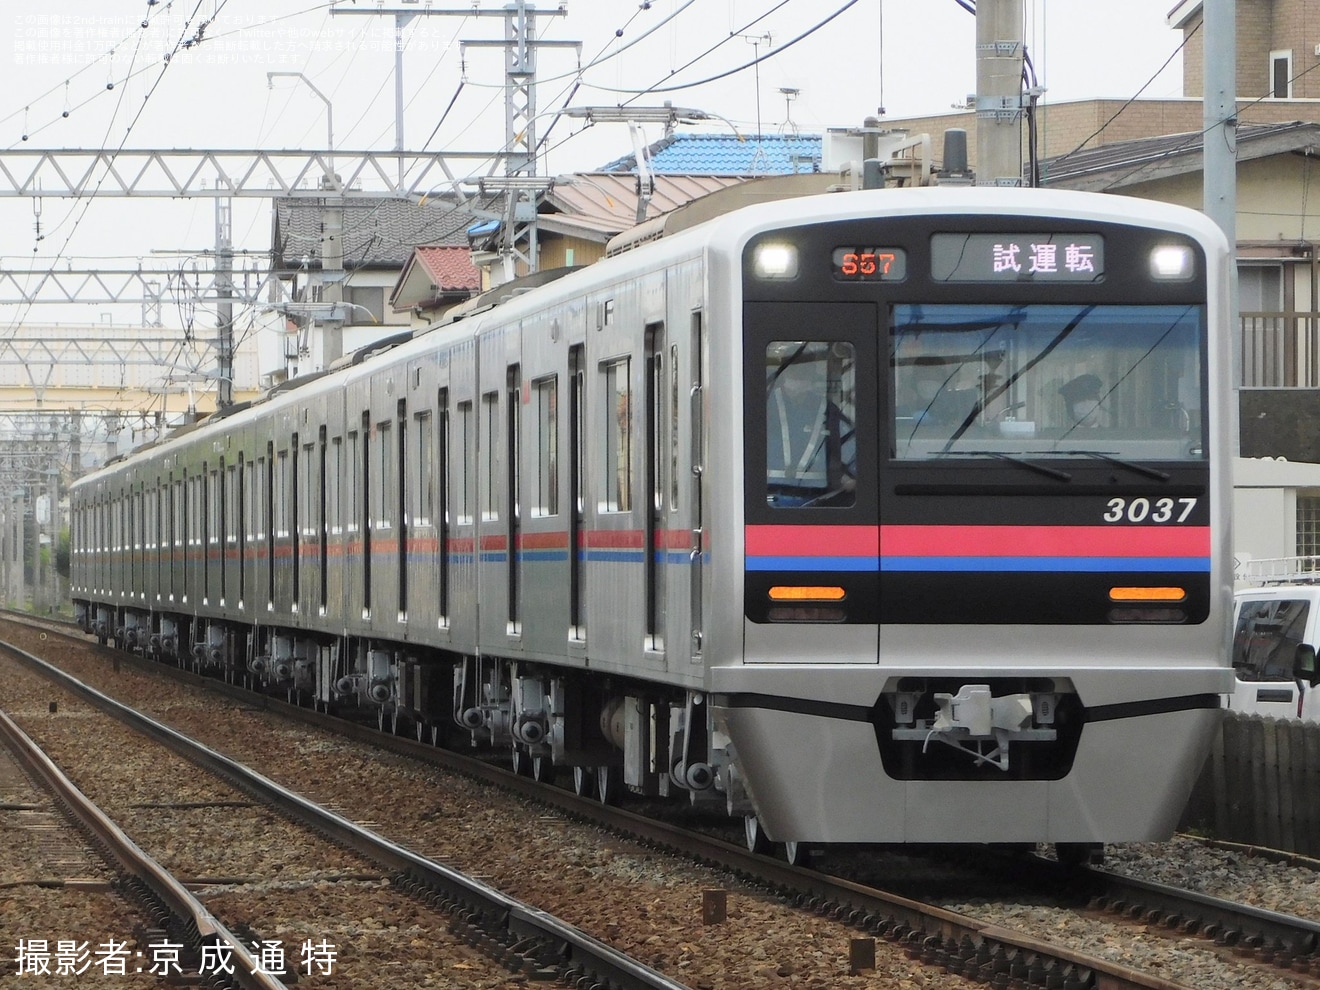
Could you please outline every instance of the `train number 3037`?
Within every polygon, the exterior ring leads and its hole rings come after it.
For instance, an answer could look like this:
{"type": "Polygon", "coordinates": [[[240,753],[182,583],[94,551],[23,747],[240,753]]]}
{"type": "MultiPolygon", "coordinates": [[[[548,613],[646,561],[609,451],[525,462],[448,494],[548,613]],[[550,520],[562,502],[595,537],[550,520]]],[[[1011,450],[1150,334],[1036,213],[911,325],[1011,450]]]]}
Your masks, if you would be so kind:
{"type": "Polygon", "coordinates": [[[1129,499],[1117,497],[1108,500],[1103,518],[1108,523],[1184,523],[1196,507],[1198,499],[1194,497],[1173,498],[1169,497],[1153,498],[1140,497],[1129,499]]]}

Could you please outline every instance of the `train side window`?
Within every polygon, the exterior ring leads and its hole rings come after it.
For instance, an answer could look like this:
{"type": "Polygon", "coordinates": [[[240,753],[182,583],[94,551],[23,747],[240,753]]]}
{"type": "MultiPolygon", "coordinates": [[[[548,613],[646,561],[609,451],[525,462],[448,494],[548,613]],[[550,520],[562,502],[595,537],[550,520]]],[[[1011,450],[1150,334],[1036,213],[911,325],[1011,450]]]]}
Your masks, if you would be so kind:
{"type": "Polygon", "coordinates": [[[485,427],[485,447],[481,457],[481,474],[479,479],[482,503],[482,520],[487,521],[499,519],[497,493],[495,488],[500,440],[498,417],[499,401],[499,392],[493,391],[482,395],[482,411],[485,427]]]}
{"type": "MultiPolygon", "coordinates": [[[[273,474],[274,494],[271,505],[273,516],[271,522],[273,534],[277,538],[289,538],[290,494],[290,466],[288,450],[281,450],[276,453],[276,462],[273,474]]],[[[296,444],[294,448],[296,460],[296,444]]]]}
{"type": "Polygon", "coordinates": [[[629,357],[602,364],[605,399],[605,468],[602,481],[605,486],[602,511],[613,512],[626,512],[632,509],[632,402],[629,357]]]}
{"type": "Polygon", "coordinates": [[[470,525],[473,521],[473,508],[471,500],[471,475],[474,454],[473,443],[473,403],[469,400],[457,403],[458,433],[458,444],[457,457],[452,461],[453,475],[452,489],[456,521],[458,525],[470,525]]]}
{"type": "Polygon", "coordinates": [[[325,501],[328,511],[327,523],[330,533],[338,535],[343,532],[343,506],[342,502],[343,482],[343,437],[337,436],[331,439],[329,458],[330,462],[325,477],[326,490],[325,501]]]}
{"type": "Polygon", "coordinates": [[[766,466],[767,504],[773,508],[853,506],[856,499],[857,447],[856,438],[856,357],[853,345],[844,341],[772,341],[766,349],[766,466]]]}
{"type": "Polygon", "coordinates": [[[679,446],[679,414],[681,397],[678,364],[678,344],[672,344],[670,348],[670,401],[669,405],[670,473],[670,509],[671,513],[677,510],[679,497],[679,482],[680,478],[679,463],[680,459],[679,446]]]}
{"type": "Polygon", "coordinates": [[[392,423],[387,419],[377,423],[379,495],[375,502],[377,516],[375,523],[378,529],[383,531],[393,529],[392,507],[393,503],[389,493],[396,491],[393,467],[396,454],[394,448],[392,423]]]}
{"type": "Polygon", "coordinates": [[[173,492],[171,502],[171,511],[173,518],[171,543],[176,547],[183,547],[186,529],[186,513],[185,480],[179,479],[174,482],[173,492]]]}
{"type": "Polygon", "coordinates": [[[1293,679],[1293,661],[1297,646],[1305,640],[1310,603],[1306,600],[1263,599],[1243,601],[1239,609],[1233,644],[1233,665],[1237,679],[1245,681],[1289,681],[1293,679]]]}
{"type": "Polygon", "coordinates": [[[433,420],[431,410],[426,410],[415,415],[416,455],[418,474],[418,482],[416,492],[416,505],[414,510],[412,524],[419,527],[430,526],[434,512],[434,488],[435,484],[433,464],[433,420]]]}
{"type": "Polygon", "coordinates": [[[358,469],[359,460],[358,453],[358,436],[356,431],[350,431],[347,435],[347,449],[345,453],[346,464],[342,466],[346,471],[338,476],[346,480],[344,513],[341,517],[344,531],[351,533],[357,531],[358,517],[359,494],[361,483],[361,473],[358,469]]]}
{"type": "Polygon", "coordinates": [[[317,444],[313,443],[304,443],[301,456],[295,463],[294,482],[299,494],[298,531],[302,537],[310,539],[317,537],[320,522],[318,515],[319,506],[317,476],[315,472],[317,444]]]}
{"type": "Polygon", "coordinates": [[[537,464],[536,495],[532,511],[533,516],[556,516],[559,512],[558,445],[558,409],[557,376],[550,376],[533,381],[536,421],[537,464]]]}

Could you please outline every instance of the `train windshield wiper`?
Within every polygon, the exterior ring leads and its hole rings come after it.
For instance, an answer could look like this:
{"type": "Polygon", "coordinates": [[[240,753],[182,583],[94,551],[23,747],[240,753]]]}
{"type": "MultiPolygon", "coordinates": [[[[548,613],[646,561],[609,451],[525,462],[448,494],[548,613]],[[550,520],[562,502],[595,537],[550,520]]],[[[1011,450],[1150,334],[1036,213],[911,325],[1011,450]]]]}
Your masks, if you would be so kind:
{"type": "Polygon", "coordinates": [[[972,450],[951,452],[951,456],[989,457],[1004,461],[1039,473],[1063,482],[1072,481],[1072,474],[1046,465],[1036,463],[1002,451],[972,450]]]}
{"type": "Polygon", "coordinates": [[[1086,450],[1067,450],[1067,455],[1081,455],[1100,460],[1113,465],[1122,467],[1159,481],[1169,481],[1171,476],[1167,473],[1159,469],[1133,461],[1122,459],[1100,451],[1086,450]]]}

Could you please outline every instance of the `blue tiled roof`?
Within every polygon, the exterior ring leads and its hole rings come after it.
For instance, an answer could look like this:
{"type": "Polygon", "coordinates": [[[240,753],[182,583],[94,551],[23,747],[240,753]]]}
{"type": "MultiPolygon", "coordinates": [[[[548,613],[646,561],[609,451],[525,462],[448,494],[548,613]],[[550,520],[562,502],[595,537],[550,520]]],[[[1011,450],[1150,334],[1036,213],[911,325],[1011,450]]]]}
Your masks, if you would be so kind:
{"type": "MultiPolygon", "coordinates": [[[[822,140],[818,135],[767,134],[739,137],[729,134],[675,134],[653,144],[649,147],[651,170],[656,173],[753,176],[820,171],[822,140]]],[[[637,168],[636,155],[629,155],[602,166],[601,172],[635,172],[637,168]]]]}

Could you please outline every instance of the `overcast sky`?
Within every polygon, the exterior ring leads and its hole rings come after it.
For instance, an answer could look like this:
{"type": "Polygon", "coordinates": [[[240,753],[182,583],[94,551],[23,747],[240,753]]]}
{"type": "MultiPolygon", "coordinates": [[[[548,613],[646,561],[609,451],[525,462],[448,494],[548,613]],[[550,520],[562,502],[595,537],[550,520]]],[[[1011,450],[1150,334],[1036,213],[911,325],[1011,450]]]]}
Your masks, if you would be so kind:
{"type": "MultiPolygon", "coordinates": [[[[332,103],[334,144],[341,150],[392,149],[395,141],[394,16],[366,16],[377,0],[157,0],[4,0],[0,49],[0,148],[321,148],[327,141],[326,104],[296,77],[268,81],[267,72],[300,72],[332,103]]],[[[536,33],[544,40],[581,41],[581,49],[546,47],[538,55],[540,134],[561,106],[673,103],[719,115],[745,134],[795,126],[805,133],[857,124],[883,107],[888,119],[948,111],[974,90],[974,18],[953,0],[567,0],[561,17],[557,0],[543,0],[536,33]],[[780,90],[798,90],[791,103],[780,90]]],[[[1181,96],[1181,60],[1156,76],[1182,40],[1164,21],[1172,0],[1025,0],[1025,38],[1047,102],[1104,97],[1181,96]]],[[[502,39],[502,17],[416,16],[404,30],[405,144],[409,150],[493,151],[504,139],[503,54],[499,49],[462,43],[502,39]]],[[[50,256],[74,260],[208,247],[214,240],[214,204],[203,199],[154,204],[75,203],[47,198],[41,205],[42,241],[36,242],[32,201],[1,200],[0,267],[37,265],[50,256]]],[[[551,174],[590,169],[633,150],[627,126],[563,119],[548,134],[541,172],[551,174]]],[[[259,251],[269,247],[268,209],[244,203],[235,207],[234,236],[238,245],[259,251]]],[[[469,0],[429,0],[416,8],[469,10],[469,0]]],[[[478,0],[485,11],[503,10],[503,0],[478,0]]],[[[646,139],[659,138],[659,126],[649,125],[646,139]]]]}

